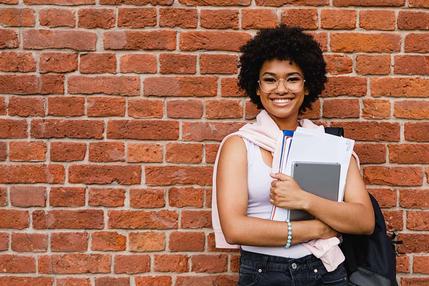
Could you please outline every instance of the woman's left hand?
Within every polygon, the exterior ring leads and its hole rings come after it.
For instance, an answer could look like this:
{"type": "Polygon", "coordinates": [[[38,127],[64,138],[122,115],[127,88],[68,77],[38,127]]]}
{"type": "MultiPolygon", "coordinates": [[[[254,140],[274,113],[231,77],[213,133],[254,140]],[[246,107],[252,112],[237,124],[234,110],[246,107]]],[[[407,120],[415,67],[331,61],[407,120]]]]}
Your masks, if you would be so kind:
{"type": "Polygon", "coordinates": [[[308,208],[309,199],[310,193],[304,191],[293,178],[284,174],[280,173],[271,174],[269,175],[274,179],[271,184],[270,193],[270,202],[274,205],[278,207],[290,209],[299,209],[304,210],[308,208]]]}

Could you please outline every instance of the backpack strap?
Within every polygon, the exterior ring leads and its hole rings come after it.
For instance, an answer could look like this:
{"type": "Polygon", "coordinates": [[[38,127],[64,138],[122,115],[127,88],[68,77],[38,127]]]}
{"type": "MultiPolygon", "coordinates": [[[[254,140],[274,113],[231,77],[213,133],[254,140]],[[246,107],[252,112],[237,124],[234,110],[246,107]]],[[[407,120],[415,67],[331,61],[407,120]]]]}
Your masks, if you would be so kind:
{"type": "Polygon", "coordinates": [[[342,137],[344,137],[344,128],[340,127],[325,127],[325,133],[342,137]]]}

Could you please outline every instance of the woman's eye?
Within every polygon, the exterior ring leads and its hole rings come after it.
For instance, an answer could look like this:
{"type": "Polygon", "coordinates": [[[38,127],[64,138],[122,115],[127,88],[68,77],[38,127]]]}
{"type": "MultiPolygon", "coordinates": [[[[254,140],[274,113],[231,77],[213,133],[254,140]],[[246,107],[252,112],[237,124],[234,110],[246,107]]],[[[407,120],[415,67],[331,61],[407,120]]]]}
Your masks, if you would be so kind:
{"type": "Polygon", "coordinates": [[[264,78],[263,81],[267,83],[275,83],[276,81],[276,79],[272,78],[264,78]]]}
{"type": "Polygon", "coordinates": [[[301,78],[297,77],[290,77],[292,78],[288,78],[287,81],[292,82],[296,82],[301,80],[301,78]]]}

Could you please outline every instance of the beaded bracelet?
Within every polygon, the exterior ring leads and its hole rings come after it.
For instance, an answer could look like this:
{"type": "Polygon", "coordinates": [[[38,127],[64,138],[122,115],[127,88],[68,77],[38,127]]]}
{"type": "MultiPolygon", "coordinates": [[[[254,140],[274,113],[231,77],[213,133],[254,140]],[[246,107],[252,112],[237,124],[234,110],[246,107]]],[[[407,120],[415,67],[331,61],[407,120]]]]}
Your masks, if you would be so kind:
{"type": "Polygon", "coordinates": [[[289,221],[287,221],[288,227],[288,231],[287,244],[286,242],[285,248],[290,248],[292,241],[292,223],[289,221]]]}

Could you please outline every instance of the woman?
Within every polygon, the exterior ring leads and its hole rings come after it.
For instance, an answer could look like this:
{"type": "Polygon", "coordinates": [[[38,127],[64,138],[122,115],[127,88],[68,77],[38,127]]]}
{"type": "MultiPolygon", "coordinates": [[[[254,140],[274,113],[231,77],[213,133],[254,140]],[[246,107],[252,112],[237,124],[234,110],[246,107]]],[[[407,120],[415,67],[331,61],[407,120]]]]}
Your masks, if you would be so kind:
{"type": "Polygon", "coordinates": [[[239,85],[261,111],[257,117],[256,123],[244,126],[239,132],[227,136],[222,143],[216,159],[213,189],[213,223],[215,231],[217,247],[229,247],[233,244],[241,246],[240,273],[238,285],[306,285],[347,285],[347,278],[343,262],[344,258],[338,246],[338,233],[371,234],[374,227],[374,216],[370,200],[359,172],[358,162],[354,157],[350,160],[345,189],[344,202],[335,202],[318,197],[306,192],[290,177],[281,173],[271,174],[271,166],[275,149],[274,143],[282,130],[294,131],[299,125],[305,128],[320,128],[308,120],[300,120],[300,116],[318,97],[323,90],[326,79],[326,67],[321,49],[316,41],[300,29],[282,25],[273,29],[262,30],[251,40],[241,48],[239,85]],[[270,216],[273,205],[282,208],[304,210],[314,216],[314,220],[287,222],[271,221],[270,216]]]}

